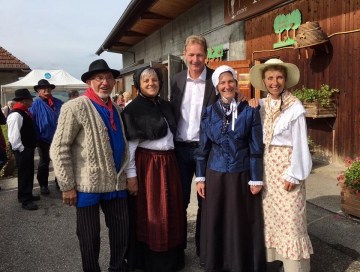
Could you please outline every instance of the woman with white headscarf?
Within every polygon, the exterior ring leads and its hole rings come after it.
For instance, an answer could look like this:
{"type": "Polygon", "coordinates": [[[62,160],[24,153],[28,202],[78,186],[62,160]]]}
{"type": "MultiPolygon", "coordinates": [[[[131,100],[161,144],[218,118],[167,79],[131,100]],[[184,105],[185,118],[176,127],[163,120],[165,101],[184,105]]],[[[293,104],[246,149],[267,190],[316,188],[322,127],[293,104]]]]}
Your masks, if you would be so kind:
{"type": "Polygon", "coordinates": [[[267,251],[267,258],[269,262],[279,260],[283,262],[283,267],[278,271],[293,272],[310,272],[310,256],[313,252],[311,241],[307,232],[305,180],[311,172],[312,163],[307,141],[306,112],[300,101],[287,90],[298,83],[300,75],[298,67],[290,63],[285,63],[278,59],[271,59],[262,64],[254,66],[250,71],[250,81],[254,88],[269,92],[267,97],[259,101],[261,106],[260,110],[263,124],[263,141],[265,145],[264,156],[264,186],[262,194],[265,226],[265,240],[267,251]]]}
{"type": "Polygon", "coordinates": [[[219,98],[217,102],[204,109],[201,122],[199,154],[197,160],[197,191],[203,199],[201,232],[200,255],[201,264],[205,267],[206,271],[235,271],[239,272],[266,271],[266,262],[263,229],[261,198],[263,167],[263,151],[261,122],[259,111],[248,106],[247,102],[237,102],[237,79],[235,71],[229,66],[221,66],[213,72],[212,80],[219,98]]]}

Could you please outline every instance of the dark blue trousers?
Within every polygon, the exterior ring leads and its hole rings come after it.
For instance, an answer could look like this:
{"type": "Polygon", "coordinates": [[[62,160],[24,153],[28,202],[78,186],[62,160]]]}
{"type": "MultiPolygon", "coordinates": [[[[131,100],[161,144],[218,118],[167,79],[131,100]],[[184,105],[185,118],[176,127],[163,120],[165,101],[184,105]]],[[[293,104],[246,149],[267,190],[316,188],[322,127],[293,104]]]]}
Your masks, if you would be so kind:
{"type": "MultiPolygon", "coordinates": [[[[196,164],[197,148],[185,147],[181,146],[176,146],[175,142],[175,153],[179,168],[181,176],[182,187],[183,191],[184,217],[185,218],[184,223],[185,221],[184,249],[185,249],[187,245],[187,210],[190,200],[192,181],[196,171],[196,164]]],[[[197,251],[201,250],[200,249],[200,237],[201,215],[201,207],[202,199],[197,193],[198,205],[198,210],[197,214],[196,227],[195,240],[197,251]]]]}

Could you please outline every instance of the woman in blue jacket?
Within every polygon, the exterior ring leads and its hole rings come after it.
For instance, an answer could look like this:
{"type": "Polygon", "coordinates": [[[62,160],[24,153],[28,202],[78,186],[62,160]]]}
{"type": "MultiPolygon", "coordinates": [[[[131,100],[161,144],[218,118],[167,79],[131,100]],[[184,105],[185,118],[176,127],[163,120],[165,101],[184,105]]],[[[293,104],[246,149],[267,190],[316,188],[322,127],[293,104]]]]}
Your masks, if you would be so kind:
{"type": "Polygon", "coordinates": [[[197,175],[196,180],[198,193],[203,198],[200,255],[201,264],[205,267],[206,271],[234,271],[239,272],[266,271],[266,263],[261,198],[263,167],[263,150],[261,121],[258,109],[254,109],[248,106],[247,102],[237,102],[237,79],[235,71],[229,66],[221,66],[215,70],[212,76],[213,83],[219,96],[219,101],[204,109],[201,124],[199,153],[197,160],[197,175]]]}

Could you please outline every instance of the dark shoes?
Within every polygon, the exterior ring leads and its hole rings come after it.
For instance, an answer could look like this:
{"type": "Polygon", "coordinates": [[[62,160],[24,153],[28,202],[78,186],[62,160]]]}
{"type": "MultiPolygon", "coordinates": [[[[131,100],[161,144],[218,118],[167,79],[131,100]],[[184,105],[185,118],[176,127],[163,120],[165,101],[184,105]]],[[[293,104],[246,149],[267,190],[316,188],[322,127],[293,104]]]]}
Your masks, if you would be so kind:
{"type": "Polygon", "coordinates": [[[38,208],[39,207],[32,202],[29,202],[25,204],[22,204],[22,208],[28,210],[37,210],[38,208]]]}
{"type": "Polygon", "coordinates": [[[47,186],[42,186],[41,188],[40,186],[40,191],[42,195],[49,195],[50,193],[50,192],[47,186]]]}
{"type": "MultiPolygon", "coordinates": [[[[41,198],[39,195],[33,195],[31,201],[39,201],[41,198]]],[[[22,203],[20,202],[22,201],[18,200],[19,203],[22,203]]]]}
{"type": "Polygon", "coordinates": [[[57,189],[60,189],[60,187],[57,180],[55,178],[55,185],[57,189]]]}
{"type": "Polygon", "coordinates": [[[176,267],[176,271],[180,271],[184,269],[185,267],[185,254],[184,250],[180,250],[182,251],[179,254],[178,259],[178,263],[176,267]]]}
{"type": "Polygon", "coordinates": [[[42,198],[38,195],[33,195],[32,197],[32,201],[38,201],[42,198]]]}

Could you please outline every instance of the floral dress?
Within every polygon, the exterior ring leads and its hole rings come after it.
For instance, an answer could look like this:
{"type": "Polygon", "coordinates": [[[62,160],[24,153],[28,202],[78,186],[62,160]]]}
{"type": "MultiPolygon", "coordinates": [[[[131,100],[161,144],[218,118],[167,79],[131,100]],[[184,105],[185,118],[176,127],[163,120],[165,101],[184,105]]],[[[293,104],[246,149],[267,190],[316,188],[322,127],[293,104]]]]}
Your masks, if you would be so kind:
{"type": "Polygon", "coordinates": [[[305,111],[299,101],[290,92],[286,91],[283,95],[281,111],[280,106],[281,100],[272,100],[269,96],[263,100],[262,111],[263,128],[265,148],[264,153],[264,171],[263,204],[265,228],[265,241],[268,252],[268,261],[273,261],[278,258],[272,258],[270,252],[272,250],[287,260],[294,260],[309,259],[313,251],[312,245],[307,232],[306,209],[306,195],[304,179],[308,176],[311,170],[311,158],[308,148],[303,142],[305,137],[306,144],[306,134],[305,111]],[[290,192],[284,190],[284,179],[298,185],[290,192]]]}

